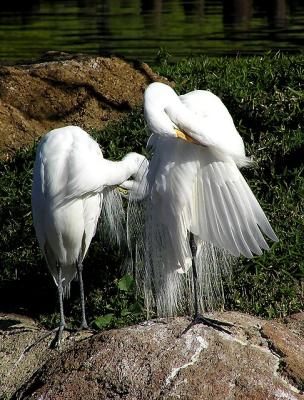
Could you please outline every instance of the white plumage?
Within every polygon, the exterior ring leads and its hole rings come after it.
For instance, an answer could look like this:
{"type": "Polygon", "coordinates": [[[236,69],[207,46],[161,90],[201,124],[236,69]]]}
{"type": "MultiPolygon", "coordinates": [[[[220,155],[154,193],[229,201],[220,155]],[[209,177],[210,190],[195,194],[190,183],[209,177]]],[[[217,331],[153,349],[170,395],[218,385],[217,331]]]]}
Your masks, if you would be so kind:
{"type": "MultiPolygon", "coordinates": [[[[32,189],[32,208],[34,224],[40,247],[46,259],[48,267],[59,290],[59,300],[62,307],[62,294],[69,290],[70,283],[77,273],[81,274],[81,266],[95,232],[102,205],[104,193],[111,197],[111,205],[107,201],[110,225],[115,229],[116,218],[123,217],[120,196],[113,190],[104,191],[104,189],[121,183],[137,172],[139,167],[146,158],[136,153],[130,153],[120,161],[114,162],[104,159],[98,144],[84,131],[80,128],[75,126],[69,126],[51,131],[42,138],[37,148],[32,189]]],[[[63,312],[61,308],[61,327],[65,325],[63,312]]],[[[83,318],[82,325],[86,326],[83,297],[83,318]]]]}
{"type": "Polygon", "coordinates": [[[139,255],[146,268],[138,272],[139,282],[145,294],[147,306],[155,302],[159,315],[174,315],[184,308],[193,309],[193,292],[195,284],[192,275],[186,271],[192,266],[192,253],[189,238],[192,233],[197,249],[195,259],[198,277],[197,288],[199,293],[198,300],[201,309],[218,304],[222,291],[221,275],[230,271],[231,256],[244,256],[249,258],[256,254],[260,255],[268,246],[263,236],[262,232],[274,241],[278,240],[264,213],[238,168],[251,162],[245,155],[243,142],[235,127],[229,112],[219,98],[210,92],[198,90],[179,97],[169,86],[159,83],[153,83],[146,90],[144,97],[144,114],[151,136],[148,143],[153,153],[145,179],[142,184],[141,192],[145,193],[145,228],[141,235],[145,238],[137,244],[139,255]]]}

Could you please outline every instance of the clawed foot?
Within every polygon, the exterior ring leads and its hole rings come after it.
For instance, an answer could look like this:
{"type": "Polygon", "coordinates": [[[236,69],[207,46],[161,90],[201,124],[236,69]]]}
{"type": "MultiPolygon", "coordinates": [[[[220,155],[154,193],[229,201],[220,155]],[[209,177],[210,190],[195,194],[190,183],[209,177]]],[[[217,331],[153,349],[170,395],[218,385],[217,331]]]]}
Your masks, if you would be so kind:
{"type": "Polygon", "coordinates": [[[231,327],[235,326],[231,323],[226,322],[217,320],[202,316],[203,315],[197,315],[190,323],[181,334],[180,337],[184,334],[189,330],[195,325],[201,323],[214,329],[218,331],[224,332],[230,335],[231,333],[228,329],[223,328],[225,327],[231,327]]]}
{"type": "Polygon", "coordinates": [[[78,331],[86,330],[90,330],[90,329],[86,321],[83,321],[78,329],[78,331]]]}
{"type": "Polygon", "coordinates": [[[94,333],[98,332],[98,330],[94,329],[91,327],[90,328],[85,320],[84,322],[82,322],[80,326],[77,330],[77,332],[83,331],[87,331],[93,334],[94,333]]]}
{"type": "Polygon", "coordinates": [[[60,349],[62,340],[63,332],[65,330],[70,332],[75,331],[69,328],[64,325],[61,324],[51,332],[56,332],[54,339],[51,342],[49,346],[49,348],[54,349],[60,349]]]}
{"type": "Polygon", "coordinates": [[[63,335],[63,331],[67,331],[70,333],[76,333],[82,331],[87,330],[91,331],[91,329],[88,325],[86,321],[82,322],[79,328],[70,328],[65,325],[63,326],[61,325],[51,332],[55,332],[56,330],[56,334],[49,347],[51,348],[55,348],[60,349],[63,335]]]}
{"type": "Polygon", "coordinates": [[[81,330],[87,330],[95,332],[90,328],[86,322],[82,323],[79,329],[75,329],[67,327],[65,324],[61,324],[53,330],[49,331],[41,336],[33,343],[26,347],[20,356],[16,364],[17,365],[21,360],[31,349],[50,336],[55,333],[55,337],[52,340],[49,346],[50,349],[60,349],[63,338],[63,331],[67,331],[71,333],[79,332],[81,330]]]}

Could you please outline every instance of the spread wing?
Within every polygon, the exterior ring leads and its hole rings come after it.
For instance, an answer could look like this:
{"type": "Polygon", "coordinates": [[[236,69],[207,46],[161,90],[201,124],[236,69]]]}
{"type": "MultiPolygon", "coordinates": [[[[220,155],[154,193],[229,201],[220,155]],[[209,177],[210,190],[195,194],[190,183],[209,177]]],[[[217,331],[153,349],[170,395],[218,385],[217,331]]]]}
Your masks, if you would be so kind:
{"type": "MultiPolygon", "coordinates": [[[[257,200],[233,160],[227,160],[211,148],[205,147],[200,149],[199,164],[196,183],[193,189],[191,215],[191,231],[202,239],[228,251],[235,256],[243,255],[250,258],[254,254],[260,255],[263,249],[269,249],[261,231],[274,241],[278,240],[257,200]]],[[[179,97],[184,105],[197,115],[201,115],[217,131],[217,135],[222,135],[224,141],[226,129],[231,130],[235,129],[232,118],[224,105],[218,97],[209,92],[198,90],[179,97]]]]}
{"type": "MultiPolygon", "coordinates": [[[[212,243],[220,248],[227,250],[231,254],[235,256],[243,255],[250,258],[255,254],[260,255],[263,249],[269,248],[261,232],[276,242],[278,240],[265,215],[262,209],[242,175],[236,166],[234,162],[224,162],[215,159],[214,161],[200,167],[195,187],[193,193],[193,203],[191,219],[191,230],[203,240],[212,243]]],[[[207,148],[204,152],[208,152],[207,148]]]]}

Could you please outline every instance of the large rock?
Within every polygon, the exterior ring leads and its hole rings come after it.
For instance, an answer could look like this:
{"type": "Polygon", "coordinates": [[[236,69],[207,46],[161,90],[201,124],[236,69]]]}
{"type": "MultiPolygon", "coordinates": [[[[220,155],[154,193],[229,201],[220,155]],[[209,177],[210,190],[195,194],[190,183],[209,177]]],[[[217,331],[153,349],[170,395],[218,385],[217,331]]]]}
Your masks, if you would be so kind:
{"type": "Polygon", "coordinates": [[[267,321],[248,315],[232,312],[213,314],[216,318],[234,323],[231,334],[224,333],[203,325],[195,325],[181,335],[190,322],[185,317],[169,320],[150,321],[139,325],[100,333],[82,341],[73,344],[71,348],[58,354],[39,369],[33,376],[12,398],[19,399],[50,399],[55,400],[72,399],[122,399],[126,400],[147,399],[221,400],[226,399],[250,400],[287,399],[292,400],[303,399],[304,377],[304,341],[301,335],[304,324],[304,314],[300,314],[295,318],[284,323],[276,321],[267,321]]]}
{"type": "Polygon", "coordinates": [[[8,154],[18,148],[28,144],[51,129],[69,124],[75,124],[86,130],[100,129],[110,120],[116,119],[142,102],[142,96],[145,86],[155,80],[166,81],[151,70],[146,64],[132,64],[115,57],[110,58],[64,55],[55,53],[55,61],[40,62],[35,64],[15,66],[0,66],[0,150],[8,154]]]}
{"type": "MultiPolygon", "coordinates": [[[[36,371],[44,365],[48,360],[58,356],[58,350],[51,350],[48,346],[49,342],[54,338],[54,334],[49,335],[39,342],[36,341],[50,332],[40,327],[33,319],[21,315],[0,313],[0,400],[10,399],[14,392],[28,381],[36,371]],[[36,343],[31,349],[29,346],[36,343]]],[[[63,351],[74,345],[75,341],[82,340],[84,337],[91,336],[91,332],[80,332],[74,335],[67,336],[63,347],[63,351]]]]}

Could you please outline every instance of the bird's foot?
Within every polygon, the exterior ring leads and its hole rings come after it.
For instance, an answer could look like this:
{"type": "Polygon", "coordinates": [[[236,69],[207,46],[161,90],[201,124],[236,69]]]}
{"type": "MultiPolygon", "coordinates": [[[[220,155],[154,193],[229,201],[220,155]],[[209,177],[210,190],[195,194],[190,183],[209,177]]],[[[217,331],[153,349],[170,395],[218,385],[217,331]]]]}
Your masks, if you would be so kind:
{"type": "Polygon", "coordinates": [[[33,343],[29,345],[24,349],[19,358],[15,364],[15,367],[30,350],[44,340],[56,332],[55,336],[51,342],[49,346],[50,349],[60,349],[61,347],[63,332],[64,330],[68,332],[72,333],[76,331],[76,329],[70,328],[68,327],[64,324],[60,324],[59,326],[52,330],[47,332],[41,336],[33,343]]]}
{"type": "Polygon", "coordinates": [[[52,331],[57,333],[56,334],[54,338],[51,342],[49,347],[53,349],[60,349],[62,341],[63,333],[64,330],[70,331],[70,329],[65,326],[67,325],[63,324],[61,324],[52,331]]]}
{"type": "Polygon", "coordinates": [[[21,354],[19,358],[15,364],[15,368],[18,364],[29,351],[37,345],[55,332],[58,328],[54,329],[56,330],[52,330],[44,334],[32,343],[25,348],[21,354]]]}
{"type": "Polygon", "coordinates": [[[227,334],[231,335],[231,331],[225,328],[226,327],[233,327],[235,326],[231,323],[225,322],[226,321],[221,321],[203,316],[199,314],[198,315],[194,317],[194,318],[181,334],[180,336],[181,336],[191,329],[194,325],[199,324],[203,324],[210,327],[218,331],[227,333],[227,334]]]}
{"type": "Polygon", "coordinates": [[[49,348],[60,348],[60,344],[62,337],[62,333],[64,329],[69,330],[69,329],[64,326],[62,327],[60,326],[47,332],[41,336],[34,342],[26,347],[23,351],[16,363],[16,365],[20,362],[23,357],[34,347],[56,332],[56,334],[54,338],[51,342],[49,346],[49,348]]]}
{"type": "Polygon", "coordinates": [[[202,323],[215,329],[226,333],[231,334],[231,332],[223,327],[231,327],[235,326],[231,323],[225,322],[226,321],[221,321],[214,319],[202,316],[203,315],[197,315],[194,320],[194,324],[197,324],[202,323]]]}
{"type": "Polygon", "coordinates": [[[90,329],[86,321],[85,319],[84,322],[83,320],[78,330],[79,331],[86,330],[90,330],[90,329]]]}

